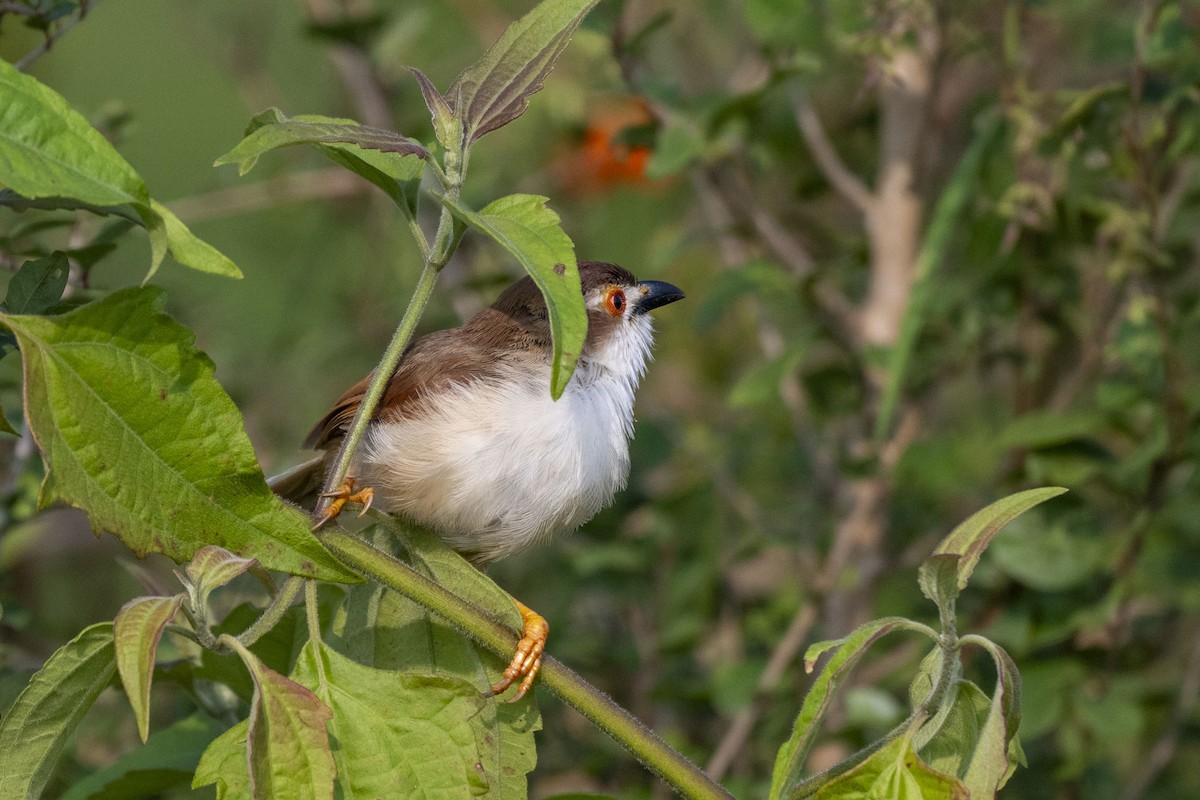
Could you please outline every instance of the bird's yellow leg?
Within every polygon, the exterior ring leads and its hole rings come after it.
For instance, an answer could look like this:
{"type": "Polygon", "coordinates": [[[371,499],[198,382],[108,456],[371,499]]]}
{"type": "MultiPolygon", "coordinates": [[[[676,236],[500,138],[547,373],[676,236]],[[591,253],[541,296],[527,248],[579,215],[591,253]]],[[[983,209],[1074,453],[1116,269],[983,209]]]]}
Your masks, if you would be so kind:
{"type": "Polygon", "coordinates": [[[317,522],[313,526],[312,530],[317,530],[340,514],[344,506],[348,503],[358,503],[362,505],[362,509],[359,514],[360,517],[367,513],[371,506],[375,490],[371,487],[365,487],[356,491],[354,487],[355,482],[353,478],[347,477],[339,488],[330,492],[322,493],[321,497],[332,498],[330,503],[320,512],[317,522]]]}
{"type": "Polygon", "coordinates": [[[521,699],[530,689],[540,670],[542,659],[549,633],[549,626],[546,619],[514,598],[515,603],[523,621],[523,633],[511,662],[504,672],[502,679],[491,688],[491,696],[500,695],[516,682],[520,681],[517,692],[508,702],[515,702],[521,699]]]}

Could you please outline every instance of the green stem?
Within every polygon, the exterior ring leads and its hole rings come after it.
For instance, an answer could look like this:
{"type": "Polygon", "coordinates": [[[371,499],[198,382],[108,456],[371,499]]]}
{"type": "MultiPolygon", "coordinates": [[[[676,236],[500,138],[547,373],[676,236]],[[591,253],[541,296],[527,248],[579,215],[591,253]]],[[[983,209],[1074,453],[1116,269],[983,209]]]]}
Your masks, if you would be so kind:
{"type": "Polygon", "coordinates": [[[319,608],[317,598],[317,581],[305,579],[304,583],[305,593],[306,615],[310,641],[315,642],[320,642],[322,637],[320,631],[319,608]]]}
{"type": "MultiPolygon", "coordinates": [[[[327,494],[340,487],[346,479],[356,451],[390,380],[412,338],[420,318],[430,298],[440,271],[446,265],[457,246],[462,227],[444,206],[432,246],[425,245],[423,235],[419,229],[415,231],[424,259],[424,266],[404,315],[370,380],[366,393],[339,448],[333,472],[329,475],[324,488],[327,494]]],[[[444,183],[447,196],[456,200],[460,193],[466,165],[466,153],[447,153],[444,183]]],[[[321,497],[313,511],[319,514],[332,500],[328,497],[321,497]]]]}
{"type": "MultiPolygon", "coordinates": [[[[541,672],[541,683],[589,719],[628,750],[648,768],[686,797],[701,800],[729,800],[732,796],[688,759],[665,743],[653,732],[595,687],[553,658],[545,656],[541,672]]],[[[519,636],[475,607],[394,558],[352,535],[338,530],[327,530],[322,537],[323,543],[353,569],[428,608],[502,658],[508,659],[514,652],[519,636]]]]}
{"type": "Polygon", "coordinates": [[[238,641],[247,647],[253,645],[258,639],[277,625],[299,594],[304,578],[290,574],[258,619],[249,627],[237,636],[238,641]]]}

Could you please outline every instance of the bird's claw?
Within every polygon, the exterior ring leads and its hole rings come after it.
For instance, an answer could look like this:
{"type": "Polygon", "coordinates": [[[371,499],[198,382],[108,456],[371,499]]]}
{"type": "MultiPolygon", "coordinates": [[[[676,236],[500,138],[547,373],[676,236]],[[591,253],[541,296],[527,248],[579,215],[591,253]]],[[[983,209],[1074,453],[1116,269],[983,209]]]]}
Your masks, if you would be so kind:
{"type": "Polygon", "coordinates": [[[337,517],[347,503],[357,503],[363,505],[358,515],[360,518],[367,513],[371,507],[374,496],[374,488],[367,486],[355,492],[353,479],[346,479],[339,488],[329,492],[323,492],[319,496],[325,498],[331,498],[331,502],[319,513],[318,519],[311,529],[315,531],[319,529],[331,520],[337,517]]]}
{"type": "Polygon", "coordinates": [[[501,680],[491,687],[490,696],[498,696],[506,691],[519,680],[517,692],[508,702],[516,702],[523,698],[532,686],[540,670],[543,656],[549,632],[549,625],[545,618],[517,601],[515,601],[523,619],[523,634],[512,660],[504,672],[501,680]]]}

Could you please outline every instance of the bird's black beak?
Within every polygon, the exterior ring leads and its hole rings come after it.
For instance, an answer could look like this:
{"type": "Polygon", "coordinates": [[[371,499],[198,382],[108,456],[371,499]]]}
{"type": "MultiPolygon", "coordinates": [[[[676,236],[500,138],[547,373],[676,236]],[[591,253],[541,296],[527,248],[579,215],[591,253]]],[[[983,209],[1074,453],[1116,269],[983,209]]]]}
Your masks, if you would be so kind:
{"type": "Polygon", "coordinates": [[[669,283],[650,280],[637,283],[637,295],[633,298],[635,302],[633,313],[639,315],[667,304],[683,299],[685,295],[679,288],[669,283]]]}

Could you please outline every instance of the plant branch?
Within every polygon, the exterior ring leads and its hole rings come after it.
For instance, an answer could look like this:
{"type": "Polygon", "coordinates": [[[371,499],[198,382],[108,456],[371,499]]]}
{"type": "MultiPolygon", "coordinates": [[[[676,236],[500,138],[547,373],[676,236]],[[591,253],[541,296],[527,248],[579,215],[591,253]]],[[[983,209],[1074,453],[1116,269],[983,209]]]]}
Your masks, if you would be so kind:
{"type": "Polygon", "coordinates": [[[716,780],[720,780],[732,764],[734,759],[743,749],[768,697],[779,685],[787,668],[795,659],[800,652],[816,619],[816,607],[807,601],[795,614],[787,630],[774,648],[758,682],[753,702],[739,712],[733,719],[706,767],[706,771],[716,780]]]}
{"type": "Polygon", "coordinates": [[[863,180],[850,171],[837,153],[829,139],[821,121],[803,89],[798,88],[792,92],[792,107],[797,124],[818,168],[837,192],[858,209],[868,219],[874,214],[876,199],[863,180]]]}
{"type": "Polygon", "coordinates": [[[90,2],[81,2],[79,6],[79,13],[56,24],[52,32],[48,30],[43,42],[13,64],[14,68],[19,71],[23,71],[34,61],[48,52],[56,41],[64,36],[87,15],[90,9],[97,4],[100,0],[90,0],[90,2]]]}
{"type": "Polygon", "coordinates": [[[277,625],[299,594],[304,582],[303,578],[293,575],[289,575],[259,618],[249,627],[237,636],[238,641],[247,646],[253,645],[258,639],[277,625]]]}
{"type": "MultiPolygon", "coordinates": [[[[732,798],[722,787],[601,691],[553,658],[545,656],[540,676],[541,684],[572,706],[627,749],[648,768],[686,797],[707,800],[732,798]]],[[[332,528],[322,535],[322,542],[351,568],[429,609],[497,655],[507,659],[515,649],[519,635],[475,607],[391,556],[350,534],[332,528]]]]}

